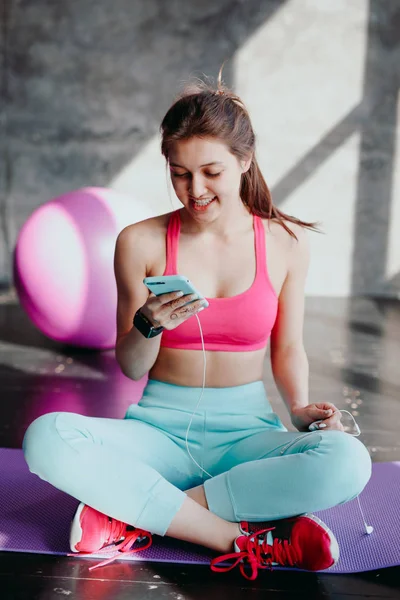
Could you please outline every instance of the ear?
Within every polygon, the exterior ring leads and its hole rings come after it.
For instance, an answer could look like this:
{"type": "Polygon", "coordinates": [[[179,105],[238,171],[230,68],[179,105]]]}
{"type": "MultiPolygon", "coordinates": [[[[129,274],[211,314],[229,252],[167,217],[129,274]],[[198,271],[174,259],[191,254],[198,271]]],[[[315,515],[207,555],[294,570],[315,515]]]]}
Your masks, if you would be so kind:
{"type": "Polygon", "coordinates": [[[242,173],[246,173],[249,169],[251,165],[253,159],[253,155],[249,155],[251,156],[247,159],[241,161],[242,173]]]}

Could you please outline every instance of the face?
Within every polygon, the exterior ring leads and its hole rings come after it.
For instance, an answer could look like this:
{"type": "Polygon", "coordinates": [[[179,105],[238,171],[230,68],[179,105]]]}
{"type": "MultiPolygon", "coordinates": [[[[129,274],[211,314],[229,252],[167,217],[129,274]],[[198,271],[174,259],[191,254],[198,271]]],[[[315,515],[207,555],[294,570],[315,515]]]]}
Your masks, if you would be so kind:
{"type": "Polygon", "coordinates": [[[248,170],[251,160],[240,162],[237,157],[232,154],[224,143],[214,138],[202,138],[194,137],[189,139],[176,142],[170,152],[169,161],[172,183],[177,197],[194,218],[207,220],[212,216],[217,216],[219,212],[229,210],[233,205],[241,202],[239,193],[242,173],[248,170]]]}

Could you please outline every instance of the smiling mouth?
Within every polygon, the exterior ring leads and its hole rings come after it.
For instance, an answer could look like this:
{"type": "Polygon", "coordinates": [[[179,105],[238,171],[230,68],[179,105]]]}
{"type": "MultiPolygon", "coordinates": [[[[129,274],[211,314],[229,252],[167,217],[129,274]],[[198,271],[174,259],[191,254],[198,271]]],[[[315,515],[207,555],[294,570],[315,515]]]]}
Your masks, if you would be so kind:
{"type": "Polygon", "coordinates": [[[208,199],[201,200],[197,200],[193,198],[191,198],[192,202],[197,206],[202,207],[209,205],[212,201],[216,199],[216,195],[215,197],[208,199]]]}

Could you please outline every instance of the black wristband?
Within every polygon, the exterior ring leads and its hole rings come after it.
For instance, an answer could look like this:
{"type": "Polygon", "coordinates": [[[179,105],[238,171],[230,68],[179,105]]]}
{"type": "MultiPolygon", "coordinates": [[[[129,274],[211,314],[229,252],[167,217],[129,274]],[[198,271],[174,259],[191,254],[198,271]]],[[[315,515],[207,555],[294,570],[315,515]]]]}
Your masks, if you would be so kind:
{"type": "Polygon", "coordinates": [[[156,326],[152,324],[150,320],[142,313],[140,307],[135,315],[133,320],[133,324],[138,331],[140,331],[145,338],[151,338],[161,334],[165,327],[160,326],[156,326]]]}

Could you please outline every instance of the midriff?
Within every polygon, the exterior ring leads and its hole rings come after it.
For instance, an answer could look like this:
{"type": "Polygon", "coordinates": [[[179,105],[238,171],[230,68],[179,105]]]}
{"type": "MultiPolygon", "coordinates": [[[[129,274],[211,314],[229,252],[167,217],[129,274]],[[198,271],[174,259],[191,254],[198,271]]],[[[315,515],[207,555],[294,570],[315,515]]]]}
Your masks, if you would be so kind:
{"type": "MultiPolygon", "coordinates": [[[[206,387],[232,387],[258,381],[262,379],[266,349],[249,352],[226,352],[210,351],[206,352],[206,387]]],[[[160,348],[160,352],[154,365],[149,374],[150,378],[181,386],[196,387],[201,387],[203,383],[203,351],[165,348],[160,348]]]]}

